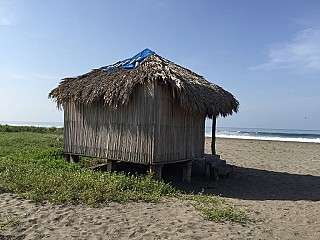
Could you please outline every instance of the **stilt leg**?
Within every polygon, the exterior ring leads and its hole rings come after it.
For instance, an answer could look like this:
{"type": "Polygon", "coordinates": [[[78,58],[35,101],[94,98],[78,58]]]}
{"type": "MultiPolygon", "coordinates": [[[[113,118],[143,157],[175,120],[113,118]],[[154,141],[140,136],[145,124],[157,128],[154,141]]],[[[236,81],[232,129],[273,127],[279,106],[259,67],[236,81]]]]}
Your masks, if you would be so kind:
{"type": "Polygon", "coordinates": [[[64,155],[66,162],[70,162],[70,154],[66,154],[64,155]]]}
{"type": "Polygon", "coordinates": [[[218,169],[217,171],[217,169],[213,169],[213,175],[214,181],[219,181],[218,169]]]}
{"type": "Polygon", "coordinates": [[[71,155],[71,161],[77,163],[79,162],[79,155],[71,155]]]}
{"type": "Polygon", "coordinates": [[[108,158],[107,163],[107,170],[108,172],[112,172],[116,171],[116,161],[114,160],[109,160],[108,158]]]}
{"type": "Polygon", "coordinates": [[[154,179],[155,177],[155,179],[160,181],[162,177],[162,169],[163,165],[150,165],[150,171],[153,176],[154,179]]]}
{"type": "Polygon", "coordinates": [[[188,162],[183,163],[183,182],[191,182],[191,178],[192,166],[192,161],[188,161],[188,162]]]}
{"type": "Polygon", "coordinates": [[[207,178],[211,178],[211,164],[210,163],[206,163],[205,166],[205,174],[207,178]]]}

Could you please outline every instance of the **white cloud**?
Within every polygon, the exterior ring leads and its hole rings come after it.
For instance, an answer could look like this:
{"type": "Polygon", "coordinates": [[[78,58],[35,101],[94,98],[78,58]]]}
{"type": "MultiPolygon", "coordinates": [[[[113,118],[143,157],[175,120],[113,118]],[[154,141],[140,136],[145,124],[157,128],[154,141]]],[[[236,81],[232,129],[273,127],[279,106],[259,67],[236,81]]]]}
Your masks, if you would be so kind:
{"type": "Polygon", "coordinates": [[[268,70],[285,69],[300,68],[307,69],[320,70],[320,27],[316,27],[314,28],[310,28],[299,32],[289,41],[285,43],[280,43],[270,46],[269,51],[269,61],[263,64],[256,66],[250,68],[250,70],[268,70]]]}

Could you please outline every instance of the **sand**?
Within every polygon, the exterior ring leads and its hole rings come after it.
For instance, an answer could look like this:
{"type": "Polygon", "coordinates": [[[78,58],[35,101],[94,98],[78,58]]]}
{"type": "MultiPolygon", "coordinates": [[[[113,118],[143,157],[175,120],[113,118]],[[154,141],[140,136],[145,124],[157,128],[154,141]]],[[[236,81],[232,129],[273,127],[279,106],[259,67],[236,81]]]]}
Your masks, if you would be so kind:
{"type": "MultiPolygon", "coordinates": [[[[181,165],[168,165],[163,170],[164,179],[171,182],[181,189],[194,192],[203,191],[207,194],[218,194],[226,197],[228,202],[248,211],[248,219],[246,223],[214,223],[203,218],[193,207],[189,202],[177,200],[169,200],[158,203],[130,203],[126,204],[110,203],[107,207],[93,208],[83,205],[56,205],[49,203],[35,203],[7,193],[0,194],[0,219],[7,219],[9,223],[0,232],[0,239],[320,239],[320,144],[226,139],[217,139],[217,152],[229,163],[235,165],[235,172],[228,178],[222,179],[218,182],[206,179],[203,175],[203,165],[195,163],[193,168],[191,184],[181,183],[181,165]]],[[[210,150],[210,139],[206,139],[206,152],[210,150]]]]}

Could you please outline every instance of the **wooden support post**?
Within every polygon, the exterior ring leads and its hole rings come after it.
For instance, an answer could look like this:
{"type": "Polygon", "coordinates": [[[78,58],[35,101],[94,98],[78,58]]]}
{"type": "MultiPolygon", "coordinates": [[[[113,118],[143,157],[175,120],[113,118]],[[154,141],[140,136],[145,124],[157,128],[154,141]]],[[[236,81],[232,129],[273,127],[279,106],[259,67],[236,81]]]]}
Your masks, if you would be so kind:
{"type": "Polygon", "coordinates": [[[219,181],[219,176],[218,169],[214,168],[212,170],[212,176],[214,180],[215,181],[219,181]]]}
{"type": "Polygon", "coordinates": [[[153,178],[160,181],[162,177],[162,169],[163,165],[161,164],[159,165],[150,165],[150,172],[153,176],[153,178]]]}
{"type": "Polygon", "coordinates": [[[212,155],[216,155],[216,146],[215,148],[216,142],[216,117],[213,117],[212,120],[212,136],[211,149],[212,155]]]}
{"type": "Polygon", "coordinates": [[[71,157],[71,161],[75,163],[78,163],[79,161],[79,155],[70,155],[71,157]]]}
{"type": "Polygon", "coordinates": [[[107,163],[107,170],[108,172],[112,172],[116,171],[116,161],[114,160],[109,160],[108,158],[107,163]]]}
{"type": "Polygon", "coordinates": [[[183,165],[183,177],[182,181],[185,182],[186,182],[190,183],[191,181],[192,165],[192,161],[186,161],[188,162],[184,162],[183,165]]]}
{"type": "Polygon", "coordinates": [[[205,163],[205,174],[207,178],[211,178],[211,164],[209,163],[205,163]]]}
{"type": "Polygon", "coordinates": [[[64,154],[64,155],[66,162],[70,162],[70,154],[64,154]]]}

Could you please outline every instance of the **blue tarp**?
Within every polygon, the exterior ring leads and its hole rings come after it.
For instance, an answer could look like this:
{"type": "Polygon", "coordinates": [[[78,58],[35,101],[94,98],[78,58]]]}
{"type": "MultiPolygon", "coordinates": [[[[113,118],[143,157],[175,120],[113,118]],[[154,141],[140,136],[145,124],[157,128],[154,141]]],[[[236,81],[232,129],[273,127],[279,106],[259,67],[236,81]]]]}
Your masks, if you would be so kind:
{"type": "Polygon", "coordinates": [[[129,69],[137,67],[144,59],[150,55],[154,54],[155,52],[147,48],[145,49],[134,56],[130,58],[126,59],[122,61],[118,61],[118,62],[112,65],[111,65],[104,69],[102,70],[105,72],[112,70],[116,70],[122,68],[129,69]]]}

